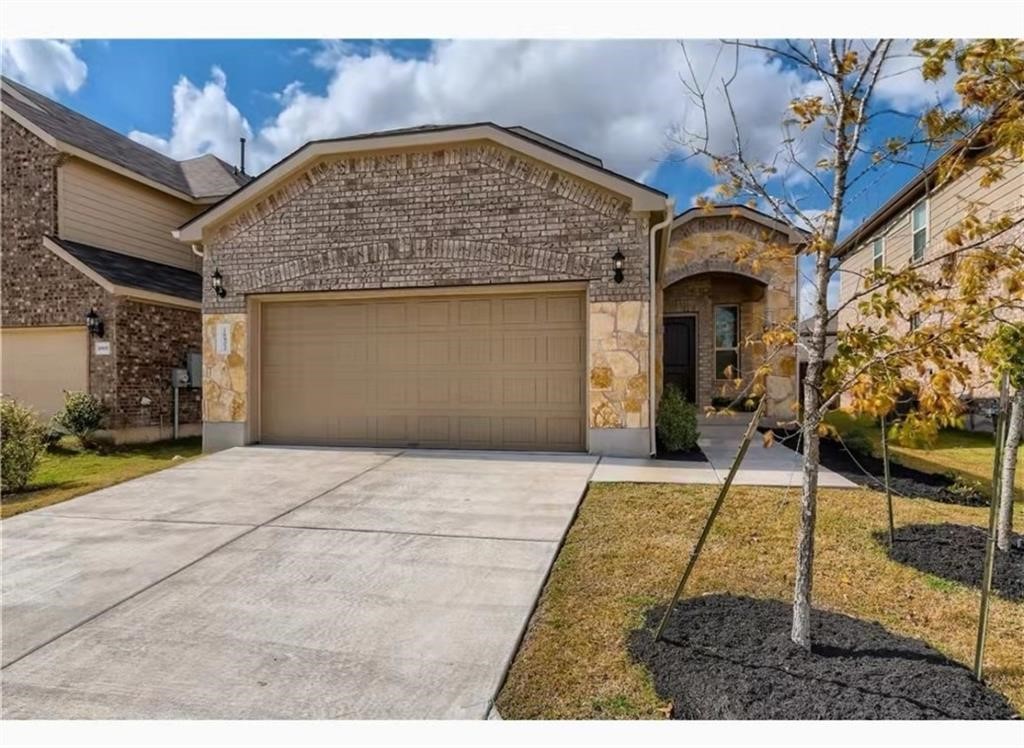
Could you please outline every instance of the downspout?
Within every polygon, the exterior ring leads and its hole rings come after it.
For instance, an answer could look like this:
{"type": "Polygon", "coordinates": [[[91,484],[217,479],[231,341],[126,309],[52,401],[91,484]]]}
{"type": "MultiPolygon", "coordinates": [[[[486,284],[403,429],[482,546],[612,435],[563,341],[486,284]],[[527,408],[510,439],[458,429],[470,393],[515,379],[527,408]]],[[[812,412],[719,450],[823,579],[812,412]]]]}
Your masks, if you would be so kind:
{"type": "Polygon", "coordinates": [[[658,232],[669,227],[674,219],[674,198],[668,198],[666,204],[666,216],[664,220],[651,227],[649,237],[649,379],[648,385],[649,393],[649,454],[653,456],[656,452],[656,425],[655,421],[656,407],[656,344],[657,311],[656,300],[657,244],[656,239],[658,232]]]}

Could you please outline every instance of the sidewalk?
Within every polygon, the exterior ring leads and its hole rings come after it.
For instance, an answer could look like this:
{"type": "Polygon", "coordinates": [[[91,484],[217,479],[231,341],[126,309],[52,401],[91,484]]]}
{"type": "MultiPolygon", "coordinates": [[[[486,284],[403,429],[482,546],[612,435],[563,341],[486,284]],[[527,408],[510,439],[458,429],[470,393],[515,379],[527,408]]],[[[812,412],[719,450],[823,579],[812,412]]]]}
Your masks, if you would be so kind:
{"type": "MultiPolygon", "coordinates": [[[[698,443],[709,462],[685,462],[648,459],[618,458],[602,458],[592,478],[592,482],[655,482],[697,484],[721,484],[726,476],[737,451],[748,421],[745,413],[734,416],[709,419],[701,415],[699,424],[700,436],[698,443]]],[[[734,485],[798,487],[801,483],[801,455],[785,446],[777,444],[765,449],[760,435],[756,434],[734,481],[734,485]]],[[[827,468],[819,467],[819,485],[823,487],[857,487],[854,483],[827,468]]]]}

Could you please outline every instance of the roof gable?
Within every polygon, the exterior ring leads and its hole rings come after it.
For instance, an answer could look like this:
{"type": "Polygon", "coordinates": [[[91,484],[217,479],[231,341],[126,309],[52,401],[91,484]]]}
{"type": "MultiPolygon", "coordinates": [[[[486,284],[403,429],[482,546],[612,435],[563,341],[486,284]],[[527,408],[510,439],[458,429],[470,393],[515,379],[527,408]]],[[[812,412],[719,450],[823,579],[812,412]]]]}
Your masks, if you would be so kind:
{"type": "Polygon", "coordinates": [[[548,139],[504,128],[488,122],[467,125],[429,126],[310,142],[283,159],[244,187],[181,226],[175,234],[182,241],[201,242],[204,229],[244,210],[264,198],[274,201],[275,190],[287,192],[287,183],[294,177],[314,168],[319,161],[334,155],[359,156],[377,151],[449,146],[474,141],[488,141],[567,173],[627,199],[633,211],[665,211],[668,197],[662,192],[610,171],[594,163],[593,157],[583,154],[578,156],[568,150],[548,144],[548,139]]]}

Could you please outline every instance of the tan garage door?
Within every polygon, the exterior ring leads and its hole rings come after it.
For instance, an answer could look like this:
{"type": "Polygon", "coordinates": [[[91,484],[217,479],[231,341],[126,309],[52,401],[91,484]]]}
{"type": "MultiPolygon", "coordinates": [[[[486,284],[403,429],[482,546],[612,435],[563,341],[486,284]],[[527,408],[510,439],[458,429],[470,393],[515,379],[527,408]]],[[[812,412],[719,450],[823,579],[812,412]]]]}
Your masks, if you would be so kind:
{"type": "Polygon", "coordinates": [[[63,407],[63,391],[88,391],[88,334],[84,327],[55,327],[51,328],[10,328],[0,331],[0,388],[4,394],[27,404],[39,412],[40,416],[47,419],[63,407]]]}
{"type": "Polygon", "coordinates": [[[261,319],[260,387],[261,391],[260,439],[267,443],[439,447],[523,450],[582,450],[584,446],[585,378],[585,300],[582,292],[459,295],[349,301],[274,302],[262,305],[261,319]]]}

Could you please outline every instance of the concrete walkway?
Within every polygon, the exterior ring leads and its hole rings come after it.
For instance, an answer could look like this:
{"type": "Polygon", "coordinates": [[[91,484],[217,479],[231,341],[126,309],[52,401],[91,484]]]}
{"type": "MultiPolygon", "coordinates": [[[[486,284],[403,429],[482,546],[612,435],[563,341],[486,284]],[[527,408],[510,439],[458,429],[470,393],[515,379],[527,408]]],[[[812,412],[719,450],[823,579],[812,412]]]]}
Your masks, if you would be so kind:
{"type": "MultiPolygon", "coordinates": [[[[596,482],[657,482],[691,484],[721,484],[730,469],[748,422],[741,414],[733,417],[701,418],[699,425],[701,436],[697,442],[707,458],[708,462],[690,462],[647,459],[603,458],[595,471],[592,480],[596,482]]],[[[795,487],[801,485],[801,455],[787,447],[777,444],[765,449],[761,434],[756,434],[734,481],[734,485],[743,485],[795,487]]],[[[819,485],[826,487],[857,487],[854,482],[822,466],[819,470],[819,485]]]]}
{"type": "Polygon", "coordinates": [[[11,718],[98,719],[229,719],[486,718],[597,459],[590,456],[251,447],[230,450],[3,522],[3,717],[11,718]]]}

